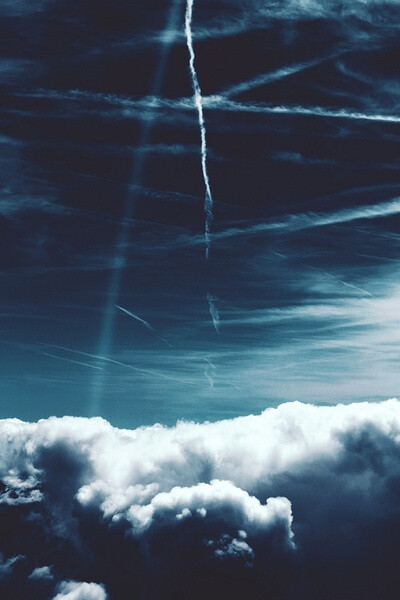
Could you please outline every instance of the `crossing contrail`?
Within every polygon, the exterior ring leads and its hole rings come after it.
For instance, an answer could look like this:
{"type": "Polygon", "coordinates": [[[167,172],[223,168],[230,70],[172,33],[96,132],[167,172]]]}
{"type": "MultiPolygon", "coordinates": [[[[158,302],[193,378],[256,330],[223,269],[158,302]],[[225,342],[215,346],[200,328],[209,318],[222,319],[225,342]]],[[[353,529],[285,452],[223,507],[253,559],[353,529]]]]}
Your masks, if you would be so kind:
{"type": "Polygon", "coordinates": [[[213,218],[213,201],[207,168],[207,151],[206,132],[203,109],[203,104],[201,91],[195,67],[195,56],[193,44],[192,28],[193,0],[187,0],[187,4],[185,18],[185,30],[188,50],[189,52],[189,65],[191,76],[195,104],[197,108],[201,139],[201,159],[202,171],[205,188],[205,199],[204,203],[205,221],[205,230],[206,258],[208,258],[211,244],[211,238],[210,231],[213,218]]]}

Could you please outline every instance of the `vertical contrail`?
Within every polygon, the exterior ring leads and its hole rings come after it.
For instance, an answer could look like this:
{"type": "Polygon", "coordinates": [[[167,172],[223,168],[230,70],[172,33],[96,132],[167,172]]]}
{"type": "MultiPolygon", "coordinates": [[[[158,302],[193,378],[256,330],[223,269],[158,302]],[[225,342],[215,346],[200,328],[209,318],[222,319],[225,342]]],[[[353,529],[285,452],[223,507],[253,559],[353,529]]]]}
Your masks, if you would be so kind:
{"type": "Polygon", "coordinates": [[[201,138],[201,159],[202,171],[205,188],[205,200],[204,204],[205,218],[205,229],[206,259],[209,256],[211,241],[210,231],[213,218],[213,201],[207,169],[207,153],[206,132],[204,119],[202,95],[195,67],[195,56],[193,44],[192,28],[193,0],[187,0],[185,19],[185,30],[188,50],[189,52],[189,65],[191,76],[195,104],[198,112],[198,116],[201,138]]]}

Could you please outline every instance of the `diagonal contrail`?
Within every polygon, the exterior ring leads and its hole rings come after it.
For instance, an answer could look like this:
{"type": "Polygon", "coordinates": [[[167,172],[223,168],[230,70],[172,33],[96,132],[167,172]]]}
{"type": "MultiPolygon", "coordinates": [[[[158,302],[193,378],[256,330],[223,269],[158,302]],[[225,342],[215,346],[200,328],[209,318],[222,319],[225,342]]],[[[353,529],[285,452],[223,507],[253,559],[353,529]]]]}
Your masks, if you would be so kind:
{"type": "Polygon", "coordinates": [[[122,312],[136,320],[145,326],[146,328],[152,332],[152,334],[171,348],[174,346],[163,337],[159,335],[152,325],[131,311],[116,304],[115,303],[115,307],[119,309],[122,312]]]}
{"type": "Polygon", "coordinates": [[[201,139],[201,159],[202,171],[205,188],[205,199],[204,203],[205,221],[205,229],[206,259],[209,256],[211,241],[210,231],[213,218],[213,201],[207,167],[207,151],[206,132],[203,109],[203,104],[201,91],[195,67],[195,56],[193,44],[192,27],[193,5],[193,0],[187,0],[187,4],[185,18],[185,30],[188,50],[189,52],[189,66],[192,82],[194,97],[194,101],[197,108],[201,139]]]}
{"type": "Polygon", "coordinates": [[[145,327],[154,332],[154,328],[146,321],[134,313],[116,304],[115,303],[115,307],[126,314],[143,324],[145,327]]]}
{"type": "Polygon", "coordinates": [[[332,54],[305,61],[292,64],[282,67],[270,72],[260,74],[248,80],[229,86],[218,92],[218,96],[223,96],[227,98],[241,94],[253,89],[285,78],[318,65],[343,53],[343,51],[332,54]]]}

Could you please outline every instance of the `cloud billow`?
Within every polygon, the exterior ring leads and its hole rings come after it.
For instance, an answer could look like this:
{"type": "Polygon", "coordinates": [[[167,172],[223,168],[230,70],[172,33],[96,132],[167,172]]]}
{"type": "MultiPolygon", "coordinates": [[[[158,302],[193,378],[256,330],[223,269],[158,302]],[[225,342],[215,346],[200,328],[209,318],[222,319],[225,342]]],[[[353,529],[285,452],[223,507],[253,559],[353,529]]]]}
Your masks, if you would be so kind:
{"type": "Polygon", "coordinates": [[[181,422],[171,429],[160,425],[129,430],[116,429],[103,419],[52,418],[29,424],[11,418],[0,422],[0,469],[2,483],[0,501],[0,590],[6,598],[66,598],[73,600],[246,597],[251,598],[390,598],[397,579],[396,557],[399,551],[400,509],[400,404],[396,399],[380,403],[364,403],[326,407],[289,403],[256,415],[203,424],[181,422]]]}

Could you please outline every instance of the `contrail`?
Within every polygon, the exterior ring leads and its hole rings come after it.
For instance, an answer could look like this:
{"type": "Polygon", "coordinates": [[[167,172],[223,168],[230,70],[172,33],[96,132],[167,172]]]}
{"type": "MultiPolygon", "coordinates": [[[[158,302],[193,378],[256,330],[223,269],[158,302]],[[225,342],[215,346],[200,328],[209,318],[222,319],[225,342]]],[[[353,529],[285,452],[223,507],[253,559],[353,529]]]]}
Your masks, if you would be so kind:
{"type": "Polygon", "coordinates": [[[220,321],[219,312],[217,308],[216,303],[217,298],[208,293],[207,298],[209,306],[209,310],[212,320],[213,326],[217,334],[218,332],[219,334],[220,321]]]}
{"type": "Polygon", "coordinates": [[[237,95],[246,92],[250,90],[285,78],[318,65],[325,61],[337,57],[344,52],[339,52],[341,53],[332,54],[307,61],[297,63],[276,69],[276,70],[258,75],[253,78],[243,82],[238,83],[223,89],[218,95],[229,97],[237,95]]]}
{"type": "Polygon", "coordinates": [[[191,76],[195,104],[197,108],[201,139],[201,159],[202,171],[205,188],[205,199],[204,203],[205,221],[205,229],[206,259],[209,255],[211,242],[210,229],[213,218],[213,201],[207,168],[207,152],[206,133],[203,110],[203,104],[201,91],[195,67],[195,56],[193,44],[192,30],[193,0],[187,0],[187,5],[185,17],[185,30],[188,50],[189,52],[189,65],[191,76]]]}
{"type": "Polygon", "coordinates": [[[71,359],[70,359],[45,352],[41,351],[40,354],[46,356],[50,357],[66,362],[76,364],[78,365],[93,368],[91,369],[103,370],[103,367],[97,366],[91,364],[78,361],[71,359]]]}
{"type": "Polygon", "coordinates": [[[140,322],[147,328],[153,332],[155,332],[154,328],[146,321],[144,320],[134,313],[116,304],[114,306],[124,313],[135,319],[140,322]]]}
{"type": "Polygon", "coordinates": [[[90,353],[62,346],[51,344],[47,344],[43,343],[42,346],[59,349],[60,350],[81,356],[87,357],[126,368],[135,372],[143,374],[149,374],[161,378],[165,380],[197,386],[200,384],[197,382],[185,379],[180,379],[176,377],[170,376],[160,372],[141,368],[104,356],[90,353]]]}
{"type": "Polygon", "coordinates": [[[162,341],[171,348],[173,348],[172,344],[169,343],[166,339],[159,335],[156,331],[148,322],[144,320],[134,313],[116,304],[114,306],[124,313],[143,324],[146,328],[150,330],[153,334],[155,336],[162,341]]]}
{"type": "Polygon", "coordinates": [[[363,293],[364,294],[370,297],[373,297],[373,294],[362,288],[353,284],[347,282],[339,278],[324,270],[311,266],[309,266],[309,268],[315,271],[322,273],[329,278],[341,284],[346,287],[350,288],[363,293]]]}
{"type": "MultiPolygon", "coordinates": [[[[367,206],[358,206],[350,208],[339,209],[335,211],[327,213],[321,213],[311,212],[285,215],[282,219],[274,221],[269,221],[242,227],[236,227],[213,233],[214,240],[222,240],[236,237],[260,234],[267,231],[276,232],[295,232],[320,227],[345,223],[359,220],[379,218],[400,214],[400,197],[385,202],[379,203],[367,206]]],[[[197,245],[201,243],[201,237],[187,239],[188,244],[193,245],[197,245]]]]}
{"type": "MultiPolygon", "coordinates": [[[[217,110],[229,112],[241,112],[259,114],[281,114],[307,116],[317,116],[350,120],[360,120],[393,123],[400,123],[400,115],[384,113],[372,113],[357,111],[347,108],[337,108],[333,107],[292,105],[271,105],[261,102],[243,102],[231,100],[223,95],[216,94],[208,96],[200,96],[201,111],[205,105],[209,110],[217,110]]],[[[64,100],[72,100],[82,98],[90,99],[96,102],[100,102],[123,109],[136,108],[146,111],[160,109],[186,111],[191,111],[193,107],[191,99],[184,97],[173,99],[169,99],[154,95],[144,97],[137,100],[114,94],[107,94],[89,93],[78,90],[71,90],[61,93],[50,90],[41,90],[31,93],[18,94],[24,97],[31,97],[59,98],[64,100]]]]}
{"type": "Polygon", "coordinates": [[[222,96],[215,95],[203,97],[203,104],[210,109],[215,110],[252,113],[257,114],[283,114],[305,116],[319,116],[323,117],[353,120],[361,120],[394,123],[400,123],[400,115],[373,113],[367,113],[344,108],[327,108],[319,106],[285,105],[269,105],[264,103],[258,102],[253,103],[249,102],[241,102],[230,100],[222,96]]]}

